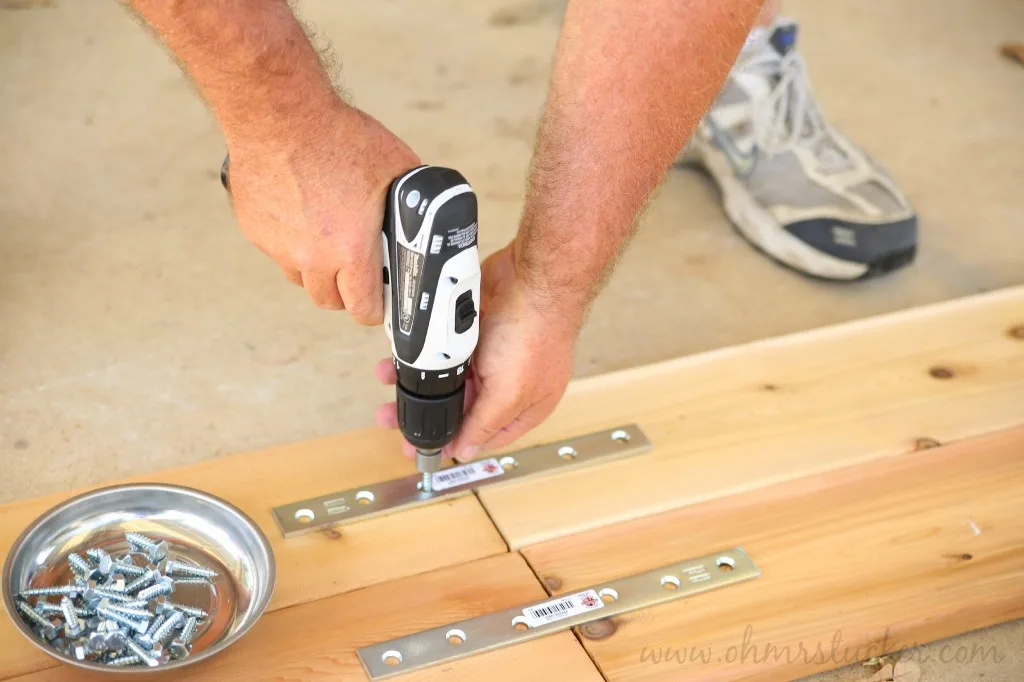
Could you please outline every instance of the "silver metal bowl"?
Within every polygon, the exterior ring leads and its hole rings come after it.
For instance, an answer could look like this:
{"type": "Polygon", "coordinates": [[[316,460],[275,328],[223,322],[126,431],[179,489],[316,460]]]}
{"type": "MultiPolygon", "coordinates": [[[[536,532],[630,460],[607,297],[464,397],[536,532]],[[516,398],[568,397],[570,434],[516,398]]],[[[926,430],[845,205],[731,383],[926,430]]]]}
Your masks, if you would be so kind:
{"type": "Polygon", "coordinates": [[[3,568],[2,589],[4,604],[19,630],[38,648],[69,665],[112,673],[160,672],[196,663],[209,658],[238,640],[264,612],[272,596],[276,574],[275,560],[268,540],[255,523],[236,507],[205,493],[189,488],[160,484],[126,484],[95,490],[65,501],[36,519],[13,544],[3,568]],[[118,668],[68,657],[46,644],[16,613],[14,595],[28,588],[67,584],[73,579],[66,560],[69,553],[100,546],[114,556],[130,551],[123,533],[133,531],[168,543],[170,558],[190,560],[218,571],[212,585],[182,585],[173,594],[174,601],[202,608],[210,614],[193,639],[193,654],[154,668],[118,668]]]}

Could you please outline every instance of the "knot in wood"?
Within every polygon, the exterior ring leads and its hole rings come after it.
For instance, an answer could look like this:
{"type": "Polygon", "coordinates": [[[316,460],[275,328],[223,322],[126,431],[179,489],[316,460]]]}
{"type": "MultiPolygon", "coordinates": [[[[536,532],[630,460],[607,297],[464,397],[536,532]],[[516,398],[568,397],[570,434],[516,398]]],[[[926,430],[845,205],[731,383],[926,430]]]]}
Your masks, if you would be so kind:
{"type": "Polygon", "coordinates": [[[617,626],[613,619],[609,618],[605,618],[599,620],[584,624],[580,628],[580,632],[582,636],[589,640],[596,641],[607,639],[613,635],[617,630],[617,626]]]}
{"type": "Polygon", "coordinates": [[[561,588],[561,580],[556,577],[551,576],[543,578],[543,581],[545,586],[549,591],[553,593],[561,588]]]}
{"type": "Polygon", "coordinates": [[[947,367],[939,366],[934,366],[929,371],[929,375],[934,378],[944,380],[953,378],[955,375],[954,371],[947,367]]]}

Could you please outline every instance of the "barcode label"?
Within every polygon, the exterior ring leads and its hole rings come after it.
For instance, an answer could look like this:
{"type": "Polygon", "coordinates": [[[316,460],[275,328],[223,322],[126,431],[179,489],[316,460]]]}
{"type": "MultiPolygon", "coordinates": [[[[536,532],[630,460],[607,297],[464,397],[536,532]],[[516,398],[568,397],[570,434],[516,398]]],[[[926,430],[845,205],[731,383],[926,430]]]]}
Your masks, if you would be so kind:
{"type": "Polygon", "coordinates": [[[434,491],[438,491],[475,482],[502,475],[505,471],[496,458],[491,458],[484,460],[476,461],[439,471],[432,474],[432,487],[434,491]]]}
{"type": "Polygon", "coordinates": [[[595,590],[589,590],[553,600],[534,606],[523,609],[523,614],[527,627],[534,627],[563,619],[603,607],[604,603],[595,590]]]}

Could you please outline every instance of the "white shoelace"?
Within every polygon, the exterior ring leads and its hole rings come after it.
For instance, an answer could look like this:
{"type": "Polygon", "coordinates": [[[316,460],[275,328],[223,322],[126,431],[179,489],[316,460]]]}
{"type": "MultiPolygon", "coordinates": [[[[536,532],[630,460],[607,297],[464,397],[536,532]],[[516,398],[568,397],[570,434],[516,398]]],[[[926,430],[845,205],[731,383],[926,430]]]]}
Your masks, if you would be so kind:
{"type": "Polygon", "coordinates": [[[767,49],[750,59],[742,68],[776,81],[769,95],[754,103],[753,122],[758,145],[769,154],[783,152],[797,146],[809,148],[823,171],[832,172],[849,167],[850,161],[831,137],[828,127],[815,104],[806,75],[804,60],[796,51],[782,57],[767,49]]]}

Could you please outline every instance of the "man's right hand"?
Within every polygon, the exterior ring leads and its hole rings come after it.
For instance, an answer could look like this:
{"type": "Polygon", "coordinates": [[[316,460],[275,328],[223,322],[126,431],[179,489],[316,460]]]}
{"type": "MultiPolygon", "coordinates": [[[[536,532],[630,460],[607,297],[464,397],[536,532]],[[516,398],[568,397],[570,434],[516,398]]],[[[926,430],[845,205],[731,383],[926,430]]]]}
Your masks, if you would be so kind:
{"type": "Polygon", "coordinates": [[[348,310],[356,322],[368,326],[383,322],[381,235],[386,194],[393,179],[421,163],[411,149],[372,117],[339,102],[336,110],[280,134],[260,139],[228,135],[230,195],[242,234],[277,262],[288,279],[303,288],[320,309],[348,310]]]}

